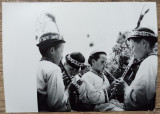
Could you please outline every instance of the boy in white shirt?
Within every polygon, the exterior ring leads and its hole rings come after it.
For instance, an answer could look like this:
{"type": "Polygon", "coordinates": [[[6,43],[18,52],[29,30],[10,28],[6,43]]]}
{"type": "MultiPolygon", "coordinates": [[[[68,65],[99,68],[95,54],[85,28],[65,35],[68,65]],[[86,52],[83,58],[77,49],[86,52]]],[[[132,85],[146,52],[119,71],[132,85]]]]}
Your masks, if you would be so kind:
{"type": "Polygon", "coordinates": [[[62,76],[61,70],[59,66],[58,66],[62,58],[63,50],[65,41],[63,39],[59,34],[55,33],[45,33],[47,34],[43,34],[40,38],[39,44],[37,44],[37,45],[42,56],[42,58],[39,63],[39,65],[37,71],[37,92],[38,106],[38,110],[41,111],[68,111],[67,98],[65,95],[65,89],[62,76]]]}
{"type": "Polygon", "coordinates": [[[124,98],[125,110],[152,110],[154,109],[155,101],[156,87],[157,67],[158,63],[158,59],[156,55],[153,50],[155,45],[157,41],[157,37],[154,32],[150,29],[148,28],[144,28],[140,27],[140,28],[134,30],[129,34],[128,39],[131,43],[132,49],[134,53],[135,58],[140,61],[142,61],[136,74],[135,78],[132,82],[131,85],[129,85],[123,80],[119,80],[119,82],[117,84],[119,87],[118,91],[123,92],[124,90],[124,98]]]}

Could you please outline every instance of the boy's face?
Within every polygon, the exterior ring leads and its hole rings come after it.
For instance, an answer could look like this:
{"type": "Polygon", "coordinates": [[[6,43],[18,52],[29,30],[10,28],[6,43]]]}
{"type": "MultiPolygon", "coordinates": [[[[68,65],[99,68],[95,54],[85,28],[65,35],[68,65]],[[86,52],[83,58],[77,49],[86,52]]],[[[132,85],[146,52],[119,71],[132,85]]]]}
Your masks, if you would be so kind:
{"type": "Polygon", "coordinates": [[[134,55],[136,59],[140,60],[144,57],[146,52],[145,53],[145,49],[146,45],[145,47],[145,42],[142,42],[145,40],[138,42],[136,42],[132,39],[130,39],[131,47],[133,51],[134,55]]]}
{"type": "Polygon", "coordinates": [[[107,56],[103,54],[99,55],[99,57],[97,61],[93,59],[92,66],[93,69],[98,71],[101,72],[103,71],[106,65],[107,61],[107,56]]]}
{"type": "Polygon", "coordinates": [[[63,56],[64,44],[63,42],[62,45],[61,43],[57,49],[55,49],[53,48],[52,54],[53,60],[55,64],[59,65],[60,62],[63,56]]]}
{"type": "Polygon", "coordinates": [[[73,76],[77,75],[77,74],[79,70],[76,69],[72,67],[67,63],[64,64],[66,65],[64,65],[66,70],[68,74],[68,75],[73,77],[73,76]]]}

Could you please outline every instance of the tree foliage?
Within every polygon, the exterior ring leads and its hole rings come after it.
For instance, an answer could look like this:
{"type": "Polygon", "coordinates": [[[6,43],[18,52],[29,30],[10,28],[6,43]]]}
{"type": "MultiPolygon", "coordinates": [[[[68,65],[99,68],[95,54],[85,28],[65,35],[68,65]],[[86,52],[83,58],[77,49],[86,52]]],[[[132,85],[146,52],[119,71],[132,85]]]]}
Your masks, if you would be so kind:
{"type": "Polygon", "coordinates": [[[126,40],[126,36],[127,32],[119,32],[116,43],[114,47],[112,49],[111,57],[109,59],[107,66],[107,68],[112,75],[116,78],[117,78],[121,77],[126,67],[127,66],[132,55],[132,53],[129,42],[126,40]]]}

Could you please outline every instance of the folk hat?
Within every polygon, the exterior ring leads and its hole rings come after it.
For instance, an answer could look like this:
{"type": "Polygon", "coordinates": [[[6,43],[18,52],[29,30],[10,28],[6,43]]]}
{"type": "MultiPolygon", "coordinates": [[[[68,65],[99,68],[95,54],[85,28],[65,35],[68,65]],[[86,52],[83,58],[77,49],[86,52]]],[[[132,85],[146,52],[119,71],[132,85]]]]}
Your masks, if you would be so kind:
{"type": "Polygon", "coordinates": [[[146,39],[144,38],[152,38],[157,39],[157,37],[153,31],[151,29],[143,27],[139,27],[139,28],[133,30],[126,35],[127,40],[130,40],[132,38],[133,39],[134,38],[138,38],[138,37],[146,39]]]}
{"type": "Polygon", "coordinates": [[[56,33],[48,32],[50,33],[46,33],[42,35],[39,39],[39,44],[36,45],[39,47],[41,47],[49,44],[55,42],[60,41],[65,42],[62,36],[56,33]]]}
{"type": "Polygon", "coordinates": [[[85,57],[79,52],[72,52],[74,53],[69,54],[68,53],[65,57],[67,63],[72,67],[78,70],[83,66],[85,61],[85,57]]]}

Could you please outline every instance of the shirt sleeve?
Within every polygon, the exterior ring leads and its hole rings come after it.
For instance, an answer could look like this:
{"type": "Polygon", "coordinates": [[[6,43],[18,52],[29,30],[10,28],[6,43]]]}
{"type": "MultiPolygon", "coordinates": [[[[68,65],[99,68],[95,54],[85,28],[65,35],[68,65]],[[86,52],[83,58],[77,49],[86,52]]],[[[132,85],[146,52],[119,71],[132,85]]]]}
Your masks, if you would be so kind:
{"type": "Polygon", "coordinates": [[[137,109],[141,107],[146,108],[150,103],[155,94],[156,89],[156,85],[157,67],[157,57],[153,56],[146,58],[141,64],[137,73],[134,80],[129,87],[127,87],[125,91],[124,102],[127,110],[132,110],[137,109]]]}
{"type": "Polygon", "coordinates": [[[95,89],[95,88],[92,83],[91,83],[87,80],[83,80],[85,84],[86,90],[86,96],[90,103],[93,104],[97,104],[104,103],[108,102],[108,98],[107,89],[100,89],[102,90],[97,89],[99,90],[95,89]]]}
{"type": "Polygon", "coordinates": [[[55,111],[53,110],[60,111],[65,111],[66,109],[66,103],[67,99],[66,98],[68,97],[65,97],[65,89],[62,77],[62,73],[61,73],[60,69],[56,69],[58,70],[55,70],[49,74],[47,75],[50,75],[48,79],[47,91],[48,95],[48,103],[49,109],[55,111]]]}

